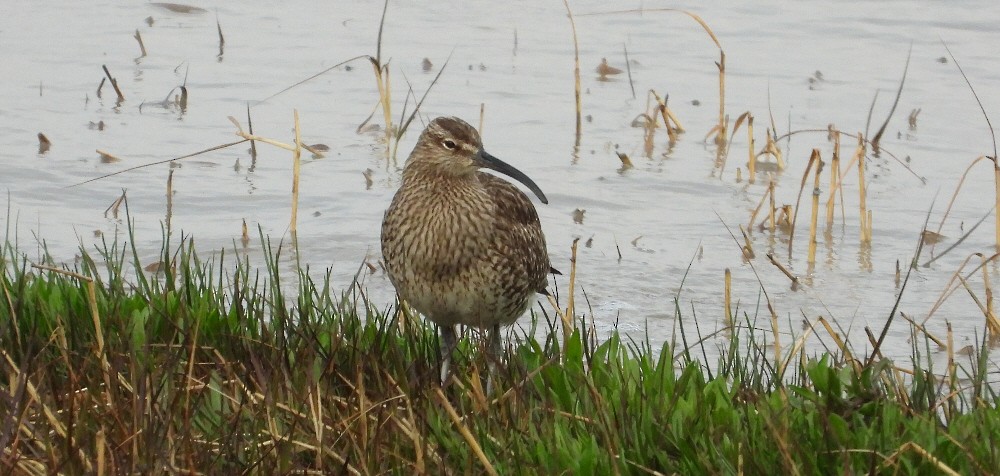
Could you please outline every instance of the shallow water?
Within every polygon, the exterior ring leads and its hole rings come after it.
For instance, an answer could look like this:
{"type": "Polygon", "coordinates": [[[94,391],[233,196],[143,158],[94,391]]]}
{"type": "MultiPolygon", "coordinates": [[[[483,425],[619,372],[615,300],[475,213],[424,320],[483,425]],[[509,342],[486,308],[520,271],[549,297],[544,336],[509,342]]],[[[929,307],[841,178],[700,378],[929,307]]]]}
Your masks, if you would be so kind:
{"type": "MultiPolygon", "coordinates": [[[[604,2],[574,2],[582,68],[584,125],[578,148],[574,144],[573,51],[570,27],[561,2],[497,2],[471,9],[466,1],[417,6],[393,2],[386,17],[381,54],[390,61],[395,122],[402,111],[407,83],[421,96],[450,55],[450,62],[421,109],[426,116],[457,115],[477,125],[481,103],[485,106],[484,141],[489,151],[523,170],[543,188],[551,204],[538,206],[555,267],[568,272],[572,240],[580,237],[577,282],[601,334],[616,325],[639,336],[647,328],[654,346],[675,336],[675,297],[689,335],[721,328],[724,269],[732,269],[734,302],[765,330],[771,326],[762,288],[778,314],[784,347],[802,332],[802,322],[824,316],[846,331],[857,350],[870,349],[863,327],[879,333],[896,300],[896,262],[909,263],[928,212],[934,230],[965,168],[978,156],[994,153],[989,130],[966,84],[938,38],[948,42],[992,118],[1000,108],[998,57],[1000,10],[991,2],[767,2],[670,4],[697,12],[714,31],[726,52],[726,110],[732,121],[746,110],[754,113],[758,149],[772,113],[779,133],[803,129],[877,130],[891,107],[911,45],[912,54],[903,94],[881,145],[901,161],[883,155],[867,160],[867,207],[874,212],[871,247],[859,245],[857,170],[845,171],[844,216],[819,243],[815,268],[806,266],[810,191],[804,192],[791,258],[786,233],[752,230],[756,258],[746,263],[735,239],[768,187],[764,173],[753,186],[746,182],[746,126],[737,131],[725,169],[716,168],[716,146],[702,141],[718,117],[718,50],[699,25],[681,13],[649,11],[659,4],[634,2],[644,13],[584,15],[605,10],[604,2]],[[643,155],[643,131],[629,125],[646,107],[649,88],[663,94],[687,131],[671,146],[660,128],[650,157],[643,155]],[[636,99],[625,73],[602,81],[593,70],[603,59],[624,70],[627,46],[636,99]],[[804,282],[798,290],[763,256],[769,251],[804,282]],[[636,167],[623,172],[615,151],[628,153],[636,167]],[[920,108],[916,128],[908,127],[907,115],[920,108]],[[869,127],[865,122],[876,90],[878,95],[869,127]],[[434,63],[431,72],[422,71],[424,57],[434,63]],[[573,220],[576,209],[585,209],[581,224],[573,220]]],[[[305,158],[302,168],[297,257],[316,271],[331,266],[336,284],[347,288],[362,261],[377,263],[380,219],[398,181],[398,166],[386,160],[383,133],[355,131],[379,100],[371,66],[363,59],[340,67],[264,102],[259,101],[348,58],[374,53],[382,2],[288,2],[281,7],[205,2],[203,13],[178,13],[151,3],[61,2],[60,6],[17,3],[0,15],[0,166],[0,185],[9,195],[10,214],[2,219],[22,250],[37,258],[40,236],[56,261],[72,262],[80,242],[88,247],[123,230],[124,210],[116,220],[104,211],[125,190],[143,260],[156,262],[166,213],[167,164],[155,165],[70,188],[73,184],[135,166],[161,161],[236,140],[228,115],[245,122],[249,103],[256,134],[290,143],[294,109],[298,109],[304,142],[330,146],[325,158],[305,158]],[[127,97],[119,106],[108,84],[96,96],[106,64],[127,97]],[[187,109],[159,104],[185,82],[190,93],[187,109]],[[53,141],[48,153],[38,154],[37,132],[53,141]],[[142,58],[133,35],[138,28],[149,54],[142,58]],[[122,159],[104,164],[97,148],[122,159]],[[226,38],[220,56],[216,18],[226,38]],[[372,169],[370,189],[362,173],[372,169]]],[[[251,256],[257,256],[256,228],[287,243],[292,175],[290,153],[260,143],[254,165],[244,144],[181,161],[173,176],[172,228],[192,236],[201,251],[238,247],[243,219],[251,228],[251,256]]],[[[993,215],[946,257],[913,272],[898,309],[923,322],[963,260],[972,253],[994,254],[993,215]]],[[[994,195],[989,163],[974,167],[943,227],[939,253],[991,210],[994,195]]],[[[777,176],[777,204],[794,204],[811,149],[819,147],[825,162],[821,201],[827,200],[831,146],[824,133],[800,133],[781,143],[789,167],[777,176]]],[[[951,322],[958,348],[972,343],[983,333],[984,315],[962,288],[927,320],[927,330],[943,338],[951,322]]],[[[901,359],[909,356],[910,327],[897,318],[882,352],[901,359]]],[[[391,303],[392,287],[380,270],[363,281],[375,303],[391,303]]],[[[398,148],[401,165],[421,127],[418,120],[398,148]]],[[[970,278],[969,286],[985,301],[981,273],[970,278]]],[[[845,138],[842,153],[845,166],[855,145],[845,138]]]]}

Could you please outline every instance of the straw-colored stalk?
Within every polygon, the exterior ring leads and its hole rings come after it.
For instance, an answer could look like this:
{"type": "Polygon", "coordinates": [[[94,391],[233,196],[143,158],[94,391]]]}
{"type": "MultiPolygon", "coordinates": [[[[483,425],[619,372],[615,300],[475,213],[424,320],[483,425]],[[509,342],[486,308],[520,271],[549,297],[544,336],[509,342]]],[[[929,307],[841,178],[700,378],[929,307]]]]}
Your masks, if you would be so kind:
{"type": "MultiPolygon", "coordinates": [[[[727,132],[726,116],[725,111],[725,52],[720,48],[720,60],[717,64],[719,72],[719,129],[716,138],[716,143],[721,145],[725,144],[727,132]]],[[[751,174],[751,184],[753,179],[751,174]]]]}
{"type": "Polygon", "coordinates": [[[990,333],[990,337],[994,339],[1000,337],[1000,323],[995,312],[989,273],[989,269],[984,258],[982,267],[986,304],[985,317],[987,321],[985,326],[990,333]]]}
{"type": "Polygon", "coordinates": [[[769,174],[769,178],[768,189],[767,193],[769,197],[769,228],[772,233],[775,231],[776,225],[776,219],[775,214],[776,210],[775,193],[775,181],[773,175],[769,174]]]}
{"type": "Polygon", "coordinates": [[[141,52],[141,56],[139,57],[145,57],[147,56],[147,52],[144,45],[143,41],[141,37],[140,31],[137,28],[135,31],[134,37],[137,41],[139,45],[141,52]]]}
{"type": "Polygon", "coordinates": [[[577,266],[577,253],[579,238],[575,238],[572,243],[571,254],[571,265],[568,289],[567,307],[562,317],[564,334],[564,342],[568,342],[572,335],[575,321],[575,285],[577,266]]]}
{"type": "Polygon", "coordinates": [[[570,23],[572,32],[574,49],[574,62],[575,110],[576,114],[575,121],[576,126],[575,143],[578,147],[581,138],[582,124],[582,113],[580,67],[578,41],[574,17],[569,5],[568,0],[562,0],[566,9],[570,23]]]}
{"type": "Polygon", "coordinates": [[[808,251],[808,257],[807,262],[814,265],[817,245],[817,227],[819,211],[820,183],[820,177],[823,166],[819,149],[813,149],[811,163],[814,159],[816,164],[814,176],[814,187],[812,195],[812,209],[810,225],[810,233],[808,251]]]}
{"type": "Polygon", "coordinates": [[[856,154],[859,182],[859,208],[861,242],[864,243],[870,242],[871,236],[869,226],[871,221],[871,217],[867,210],[866,201],[865,166],[865,142],[862,133],[858,132],[858,146],[856,154]]]}
{"type": "Polygon", "coordinates": [[[742,235],[744,240],[744,244],[742,250],[744,254],[744,258],[749,261],[755,258],[755,253],[753,249],[752,242],[746,230],[742,225],[739,225],[739,229],[742,235]]]}
{"type": "Polygon", "coordinates": [[[732,327],[733,325],[731,306],[731,285],[732,277],[730,269],[726,267],[724,277],[724,322],[727,327],[732,327]]]}
{"type": "Polygon", "coordinates": [[[748,169],[749,173],[748,182],[751,184],[755,183],[756,160],[755,147],[753,123],[754,119],[753,115],[748,114],[747,119],[748,141],[749,146],[748,148],[749,152],[748,169]]]}
{"type": "Polygon", "coordinates": [[[301,162],[301,138],[299,118],[297,109],[293,110],[294,122],[295,140],[293,154],[293,171],[292,194],[291,219],[290,224],[290,232],[294,239],[297,232],[297,216],[299,196],[299,185],[301,162]]]}
{"type": "Polygon", "coordinates": [[[994,167],[995,189],[995,244],[1000,249],[1000,164],[998,164],[998,158],[993,158],[994,167]]]}
{"type": "Polygon", "coordinates": [[[486,473],[494,476],[498,474],[496,470],[483,451],[476,438],[471,432],[442,391],[440,387],[437,387],[433,394],[438,403],[444,408],[451,419],[455,427],[468,444],[473,453],[483,466],[486,473]]]}
{"type": "Polygon", "coordinates": [[[800,279],[796,276],[782,264],[777,261],[774,257],[773,253],[769,253],[765,256],[767,256],[768,260],[784,274],[791,281],[793,285],[797,285],[800,279]]]}
{"type": "Polygon", "coordinates": [[[837,194],[838,184],[840,180],[840,133],[833,134],[834,142],[834,148],[831,161],[830,180],[830,192],[826,206],[826,225],[829,230],[832,227],[835,213],[835,201],[837,194]]]}
{"type": "MultiPolygon", "coordinates": [[[[969,164],[963,173],[950,199],[947,207],[937,228],[936,233],[940,234],[945,221],[950,214],[950,212],[965,181],[973,167],[979,162],[983,160],[993,160],[985,156],[979,156],[969,164]]],[[[932,255],[936,243],[930,243],[932,255]]],[[[998,213],[997,220],[1000,220],[1000,213],[998,213]]]]}
{"type": "Polygon", "coordinates": [[[386,154],[388,159],[390,152],[390,147],[392,136],[391,101],[391,89],[390,74],[387,65],[381,65],[377,59],[370,58],[374,71],[384,117],[385,125],[386,154]]]}
{"type": "Polygon", "coordinates": [[[173,194],[172,185],[174,170],[170,169],[168,173],[168,177],[166,185],[166,222],[165,224],[168,237],[171,233],[172,211],[172,198],[173,194]]]}
{"type": "MultiPolygon", "coordinates": [[[[920,322],[925,325],[930,319],[951,295],[961,287],[960,284],[955,283],[962,279],[962,272],[972,259],[974,257],[978,256],[982,257],[980,253],[975,253],[966,257],[958,267],[951,277],[925,318],[920,322]]],[[[965,278],[968,278],[978,271],[979,267],[984,266],[1000,257],[1000,251],[985,259],[980,265],[966,274],[965,278]]]]}

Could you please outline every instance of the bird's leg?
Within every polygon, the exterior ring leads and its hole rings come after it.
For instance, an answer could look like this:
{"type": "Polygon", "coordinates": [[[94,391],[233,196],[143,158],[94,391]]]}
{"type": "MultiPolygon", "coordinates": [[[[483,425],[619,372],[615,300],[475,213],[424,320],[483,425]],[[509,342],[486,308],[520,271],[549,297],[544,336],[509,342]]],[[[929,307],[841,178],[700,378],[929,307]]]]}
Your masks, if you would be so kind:
{"type": "Polygon", "coordinates": [[[441,384],[443,385],[449,374],[450,366],[451,356],[457,344],[456,332],[454,326],[440,326],[441,338],[441,343],[440,341],[442,359],[441,368],[441,384]]]}
{"type": "Polygon", "coordinates": [[[493,326],[490,334],[487,351],[488,361],[488,370],[486,390],[486,396],[492,395],[494,374],[496,373],[497,363],[500,359],[501,350],[500,333],[500,328],[499,323],[493,326]]]}

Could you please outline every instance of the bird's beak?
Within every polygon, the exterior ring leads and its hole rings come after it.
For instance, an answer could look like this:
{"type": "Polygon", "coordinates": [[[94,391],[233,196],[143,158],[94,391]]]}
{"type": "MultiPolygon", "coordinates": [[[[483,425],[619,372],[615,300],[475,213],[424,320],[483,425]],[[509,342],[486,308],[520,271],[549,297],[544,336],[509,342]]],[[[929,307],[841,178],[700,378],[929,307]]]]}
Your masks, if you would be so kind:
{"type": "Polygon", "coordinates": [[[527,176],[521,171],[486,152],[485,150],[480,149],[476,157],[481,167],[488,168],[508,176],[520,182],[530,189],[540,200],[544,204],[548,203],[547,198],[537,185],[527,176]]]}

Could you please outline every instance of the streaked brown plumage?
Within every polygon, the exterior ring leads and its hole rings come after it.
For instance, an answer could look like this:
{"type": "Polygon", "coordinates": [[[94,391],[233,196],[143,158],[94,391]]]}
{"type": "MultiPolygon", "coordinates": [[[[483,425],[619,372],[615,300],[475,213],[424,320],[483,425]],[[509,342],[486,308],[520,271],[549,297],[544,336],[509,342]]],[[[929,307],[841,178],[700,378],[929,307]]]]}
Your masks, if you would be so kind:
{"type": "Polygon", "coordinates": [[[455,343],[455,324],[492,329],[490,352],[499,351],[499,325],[510,325],[526,311],[537,292],[544,292],[550,267],[545,241],[537,213],[530,199],[513,184],[479,169],[490,168],[522,182],[546,204],[547,199],[533,182],[521,172],[484,151],[478,131],[465,122],[455,117],[441,117],[431,122],[422,133],[404,167],[401,184],[384,216],[381,239],[382,251],[387,272],[400,298],[440,327],[443,341],[442,381],[447,375],[450,355],[455,343]]]}

